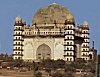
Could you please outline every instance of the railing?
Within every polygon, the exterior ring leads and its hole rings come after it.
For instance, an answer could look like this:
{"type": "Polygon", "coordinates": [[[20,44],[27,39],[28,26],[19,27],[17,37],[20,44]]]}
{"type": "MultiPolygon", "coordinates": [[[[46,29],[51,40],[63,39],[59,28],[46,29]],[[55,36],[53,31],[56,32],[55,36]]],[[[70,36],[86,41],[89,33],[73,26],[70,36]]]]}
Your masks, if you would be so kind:
{"type": "Polygon", "coordinates": [[[13,51],[23,51],[23,49],[13,49],[13,51]]]}
{"type": "Polygon", "coordinates": [[[54,36],[52,35],[64,35],[64,32],[49,32],[46,31],[42,32],[27,32],[22,35],[24,35],[28,36],[35,35],[42,35],[43,36],[50,35],[54,36]]]}
{"type": "Polygon", "coordinates": [[[12,44],[15,46],[23,46],[23,44],[12,44]]]}
{"type": "Polygon", "coordinates": [[[18,56],[23,56],[23,54],[13,54],[14,57],[15,55],[18,56]]]}

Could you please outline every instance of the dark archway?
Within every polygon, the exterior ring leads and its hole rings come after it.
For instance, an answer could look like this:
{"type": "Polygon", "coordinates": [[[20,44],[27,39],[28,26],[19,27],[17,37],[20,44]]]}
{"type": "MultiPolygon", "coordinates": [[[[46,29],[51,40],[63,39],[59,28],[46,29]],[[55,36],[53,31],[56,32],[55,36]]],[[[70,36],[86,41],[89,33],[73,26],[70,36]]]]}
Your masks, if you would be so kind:
{"type": "Polygon", "coordinates": [[[89,59],[92,59],[92,54],[89,54],[89,59]]]}
{"type": "Polygon", "coordinates": [[[37,60],[46,59],[51,59],[51,50],[49,46],[45,44],[40,45],[37,49],[37,51],[36,56],[37,60]]]}

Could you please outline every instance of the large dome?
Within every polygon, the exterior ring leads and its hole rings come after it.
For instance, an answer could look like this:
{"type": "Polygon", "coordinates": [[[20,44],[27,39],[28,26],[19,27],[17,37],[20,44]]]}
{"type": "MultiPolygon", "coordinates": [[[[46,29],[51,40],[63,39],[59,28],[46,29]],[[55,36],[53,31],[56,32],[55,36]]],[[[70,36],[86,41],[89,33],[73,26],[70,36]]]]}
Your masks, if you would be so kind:
{"type": "Polygon", "coordinates": [[[35,24],[35,23],[38,24],[45,24],[43,23],[51,24],[55,22],[56,20],[56,23],[64,23],[65,21],[68,17],[70,14],[70,17],[74,19],[74,17],[70,11],[65,7],[55,3],[52,4],[48,6],[43,7],[37,11],[35,15],[33,17],[32,23],[35,24]]]}

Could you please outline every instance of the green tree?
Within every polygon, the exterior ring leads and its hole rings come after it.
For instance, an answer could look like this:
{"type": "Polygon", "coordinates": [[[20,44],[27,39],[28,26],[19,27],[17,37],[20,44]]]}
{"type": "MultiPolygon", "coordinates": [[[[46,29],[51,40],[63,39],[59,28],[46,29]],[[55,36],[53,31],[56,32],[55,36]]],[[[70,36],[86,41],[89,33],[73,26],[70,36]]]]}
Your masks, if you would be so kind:
{"type": "Polygon", "coordinates": [[[74,77],[73,73],[65,73],[63,77],[74,77]]]}
{"type": "Polygon", "coordinates": [[[36,77],[42,77],[42,73],[41,72],[37,72],[35,76],[36,77]]]}
{"type": "Polygon", "coordinates": [[[53,74],[52,77],[63,77],[63,75],[61,73],[57,72],[53,74]]]}

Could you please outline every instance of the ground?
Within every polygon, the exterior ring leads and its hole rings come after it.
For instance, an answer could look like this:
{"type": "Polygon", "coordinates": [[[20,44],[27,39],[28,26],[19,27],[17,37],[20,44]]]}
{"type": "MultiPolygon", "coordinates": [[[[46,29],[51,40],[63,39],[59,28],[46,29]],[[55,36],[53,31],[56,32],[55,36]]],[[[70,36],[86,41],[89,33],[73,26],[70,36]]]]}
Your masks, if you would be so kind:
{"type": "Polygon", "coordinates": [[[33,77],[33,75],[32,71],[22,72],[17,71],[13,70],[1,69],[0,70],[0,76],[5,76],[18,77],[33,77]]]}
{"type": "MultiPolygon", "coordinates": [[[[7,70],[7,69],[0,69],[0,77],[3,77],[3,76],[8,76],[8,77],[35,77],[33,76],[33,71],[27,71],[27,72],[20,72],[16,70],[7,70]]],[[[84,74],[76,74],[74,75],[75,77],[87,77],[87,76],[83,76],[84,74]]],[[[42,75],[42,77],[48,77],[45,72],[45,75],[42,75]],[[45,75],[46,75],[46,76],[45,75]]],[[[92,75],[92,77],[95,77],[95,75],[94,74],[90,73],[92,75]]],[[[91,76],[90,77],[91,77],[91,76]]]]}

